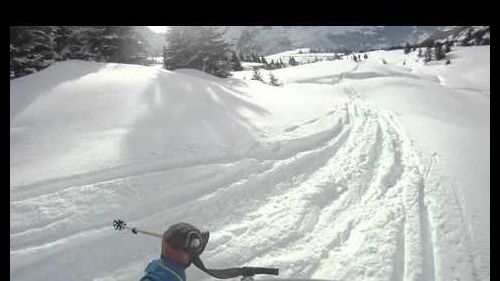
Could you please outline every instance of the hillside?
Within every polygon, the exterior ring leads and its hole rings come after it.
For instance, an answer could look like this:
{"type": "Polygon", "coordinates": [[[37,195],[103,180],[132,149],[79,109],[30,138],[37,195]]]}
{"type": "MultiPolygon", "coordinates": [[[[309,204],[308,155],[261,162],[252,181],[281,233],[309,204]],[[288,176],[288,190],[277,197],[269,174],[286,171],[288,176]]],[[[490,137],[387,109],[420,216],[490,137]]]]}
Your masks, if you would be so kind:
{"type": "MultiPolygon", "coordinates": [[[[211,232],[209,244],[202,257],[207,267],[268,266],[280,268],[280,279],[372,280],[490,280],[490,72],[490,46],[456,47],[450,54],[453,64],[416,62],[416,51],[405,56],[401,50],[368,52],[369,59],[357,63],[352,60],[321,61],[272,71],[284,86],[275,87],[250,79],[251,71],[235,72],[233,78],[221,79],[196,70],[184,69],[170,71],[144,66],[71,60],[57,63],[39,72],[10,81],[10,279],[15,281],[54,280],[139,280],[148,261],[159,256],[159,242],[153,238],[117,232],[110,226],[113,219],[120,218],[135,226],[160,233],[173,222],[187,221],[211,232]]],[[[188,280],[214,280],[191,266],[187,272],[188,280]]],[[[268,71],[262,70],[263,76],[268,82],[268,71]]]]}

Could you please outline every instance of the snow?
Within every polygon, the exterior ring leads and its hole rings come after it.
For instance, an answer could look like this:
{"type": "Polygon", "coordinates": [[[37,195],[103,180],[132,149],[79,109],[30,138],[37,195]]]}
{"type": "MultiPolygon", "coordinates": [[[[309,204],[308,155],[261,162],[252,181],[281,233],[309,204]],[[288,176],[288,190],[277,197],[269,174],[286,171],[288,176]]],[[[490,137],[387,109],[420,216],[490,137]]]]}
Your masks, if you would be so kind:
{"type": "MultiPolygon", "coordinates": [[[[202,257],[207,267],[260,266],[279,267],[282,279],[366,280],[490,280],[489,171],[490,150],[489,47],[457,47],[449,54],[452,64],[416,62],[416,51],[404,56],[402,50],[368,52],[369,58],[358,63],[351,60],[325,61],[261,72],[266,82],[270,71],[285,85],[277,88],[251,79],[252,71],[238,71],[229,79],[221,79],[196,70],[185,69],[170,71],[144,66],[76,61],[59,62],[45,70],[10,81],[10,172],[10,278],[17,281],[46,280],[138,280],[148,262],[159,255],[160,244],[155,238],[116,232],[111,225],[113,219],[122,218],[130,225],[161,233],[173,222],[189,222],[211,231],[211,239],[202,257]]],[[[187,272],[188,280],[214,280],[192,266],[187,272]]]]}
{"type": "Polygon", "coordinates": [[[261,68],[265,66],[266,65],[262,63],[250,62],[241,62],[242,68],[245,70],[251,70],[255,67],[261,68]]]}

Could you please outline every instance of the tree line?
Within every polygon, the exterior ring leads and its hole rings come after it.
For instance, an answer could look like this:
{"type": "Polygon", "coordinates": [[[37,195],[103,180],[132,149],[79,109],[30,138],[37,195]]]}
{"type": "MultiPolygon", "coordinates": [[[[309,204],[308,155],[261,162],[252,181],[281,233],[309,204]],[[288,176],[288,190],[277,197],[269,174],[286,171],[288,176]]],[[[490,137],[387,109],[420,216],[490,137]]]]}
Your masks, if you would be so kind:
{"type": "Polygon", "coordinates": [[[11,79],[29,74],[47,67],[54,62],[72,59],[106,62],[127,63],[135,63],[150,52],[151,48],[142,37],[132,26],[11,26],[10,31],[10,75],[11,79]]]}

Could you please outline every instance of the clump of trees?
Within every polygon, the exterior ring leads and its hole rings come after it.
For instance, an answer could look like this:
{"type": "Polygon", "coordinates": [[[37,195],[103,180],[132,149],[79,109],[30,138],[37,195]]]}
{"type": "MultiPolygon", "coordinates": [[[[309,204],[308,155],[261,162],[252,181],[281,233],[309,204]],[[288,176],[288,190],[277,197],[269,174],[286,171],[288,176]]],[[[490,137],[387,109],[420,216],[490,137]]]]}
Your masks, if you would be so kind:
{"type": "Polygon", "coordinates": [[[122,63],[136,63],[140,60],[144,59],[151,50],[151,48],[133,26],[10,26],[10,77],[14,78],[26,75],[50,66],[53,62],[72,59],[122,63]]]}
{"type": "Polygon", "coordinates": [[[165,49],[164,56],[164,69],[173,70],[180,68],[188,68],[197,69],[222,78],[231,76],[230,72],[234,69],[236,62],[230,58],[231,52],[229,48],[229,44],[224,41],[222,33],[218,27],[208,26],[171,26],[166,36],[168,45],[165,49]]]}
{"type": "MultiPolygon", "coordinates": [[[[418,57],[423,57],[425,62],[427,63],[433,61],[438,61],[442,60],[446,58],[446,54],[450,52],[453,42],[449,41],[445,41],[444,43],[431,41],[426,44],[425,48],[425,53],[422,55],[421,49],[419,49],[418,57]]],[[[450,63],[445,63],[448,64],[450,63]]]]}
{"type": "Polygon", "coordinates": [[[298,63],[292,55],[289,59],[288,65],[289,64],[290,66],[294,66],[298,65],[298,63]]]}

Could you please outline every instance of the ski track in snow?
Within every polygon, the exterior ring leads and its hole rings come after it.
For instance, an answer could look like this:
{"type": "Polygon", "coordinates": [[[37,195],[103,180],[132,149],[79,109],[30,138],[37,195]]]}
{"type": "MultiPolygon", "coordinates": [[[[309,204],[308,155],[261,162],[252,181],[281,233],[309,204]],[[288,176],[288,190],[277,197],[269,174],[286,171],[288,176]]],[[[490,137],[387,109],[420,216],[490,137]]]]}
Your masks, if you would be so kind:
{"type": "MultiPolygon", "coordinates": [[[[191,223],[211,230],[211,241],[203,256],[207,266],[217,268],[238,265],[273,266],[281,268],[281,277],[351,280],[417,281],[452,280],[438,274],[440,263],[436,263],[436,230],[438,223],[430,213],[438,213],[436,203],[427,198],[429,191],[448,193],[431,174],[437,164],[435,159],[424,165],[414,144],[410,141],[393,113],[380,110],[359,100],[360,94],[347,79],[367,79],[371,76],[356,75],[357,66],[351,72],[304,81],[299,83],[322,83],[327,77],[331,83],[343,84],[352,101],[326,114],[283,130],[291,132],[326,118],[332,123],[330,128],[316,135],[255,147],[244,154],[230,157],[195,159],[183,163],[157,162],[120,167],[50,180],[16,188],[11,194],[11,275],[17,280],[31,280],[36,277],[49,279],[55,268],[64,267],[68,270],[55,276],[65,280],[133,280],[140,276],[147,258],[157,255],[155,241],[149,242],[152,249],[144,250],[144,244],[131,242],[138,238],[116,234],[110,225],[108,213],[118,213],[131,224],[159,230],[171,223],[189,218],[191,223]],[[78,260],[104,264],[89,271],[78,267],[78,260]],[[116,247],[120,254],[100,250],[104,245],[116,247]],[[104,209],[91,208],[95,201],[107,203],[104,209]],[[20,217],[31,218],[32,224],[16,223],[20,217]],[[150,198],[156,193],[155,200],[143,205],[141,197],[150,198]],[[54,269],[44,267],[44,263],[53,262],[54,269]],[[385,260],[385,267],[380,267],[380,259],[385,260]],[[143,210],[141,215],[135,214],[137,209],[143,210]],[[173,178],[166,185],[164,178],[173,178]],[[115,268],[117,272],[109,272],[109,268],[115,268]]],[[[473,260],[464,260],[464,267],[470,267],[471,280],[477,280],[473,260]]],[[[203,274],[193,271],[190,279],[210,280],[203,274]]]]}

